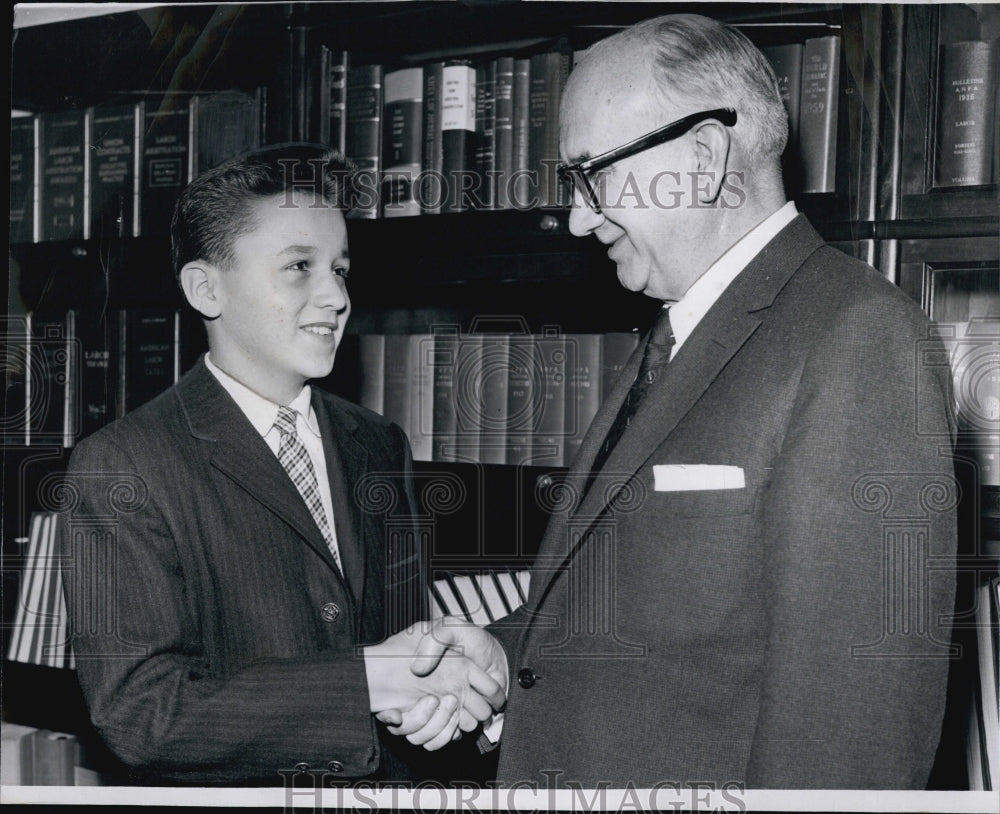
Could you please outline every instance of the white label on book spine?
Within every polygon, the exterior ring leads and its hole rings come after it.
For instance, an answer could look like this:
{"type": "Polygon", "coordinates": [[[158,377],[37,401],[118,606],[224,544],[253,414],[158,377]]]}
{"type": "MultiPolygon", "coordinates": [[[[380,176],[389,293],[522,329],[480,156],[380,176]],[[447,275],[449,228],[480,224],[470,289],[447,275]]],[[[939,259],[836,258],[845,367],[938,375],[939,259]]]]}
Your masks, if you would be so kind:
{"type": "Polygon", "coordinates": [[[463,129],[472,132],[476,131],[475,110],[475,101],[476,85],[475,70],[470,66],[459,65],[443,67],[442,122],[442,130],[463,129]]]}

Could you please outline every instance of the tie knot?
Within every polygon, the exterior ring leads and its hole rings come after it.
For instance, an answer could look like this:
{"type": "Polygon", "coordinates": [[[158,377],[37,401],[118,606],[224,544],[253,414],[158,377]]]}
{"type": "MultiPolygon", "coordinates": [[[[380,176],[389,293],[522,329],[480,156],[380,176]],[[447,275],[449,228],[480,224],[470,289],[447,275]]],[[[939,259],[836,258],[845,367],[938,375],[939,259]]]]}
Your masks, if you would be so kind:
{"type": "Polygon", "coordinates": [[[273,425],[282,434],[296,435],[296,411],[288,406],[279,406],[278,412],[273,425]]]}
{"type": "Polygon", "coordinates": [[[674,345],[675,340],[669,317],[670,307],[663,307],[659,312],[650,333],[649,343],[655,345],[669,348],[674,345]]]}

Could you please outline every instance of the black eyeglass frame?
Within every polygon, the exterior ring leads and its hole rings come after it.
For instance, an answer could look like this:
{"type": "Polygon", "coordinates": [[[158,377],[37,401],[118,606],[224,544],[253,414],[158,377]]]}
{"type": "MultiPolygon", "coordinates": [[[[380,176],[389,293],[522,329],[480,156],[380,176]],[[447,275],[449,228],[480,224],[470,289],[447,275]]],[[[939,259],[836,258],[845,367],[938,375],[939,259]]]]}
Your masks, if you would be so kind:
{"type": "Polygon", "coordinates": [[[572,165],[561,165],[557,169],[560,178],[572,183],[592,209],[597,213],[601,212],[598,196],[590,182],[588,174],[604,168],[622,159],[675,139],[683,135],[694,126],[709,119],[716,119],[725,126],[734,126],[737,120],[737,112],[731,108],[721,108],[690,114],[611,150],[572,165]]]}

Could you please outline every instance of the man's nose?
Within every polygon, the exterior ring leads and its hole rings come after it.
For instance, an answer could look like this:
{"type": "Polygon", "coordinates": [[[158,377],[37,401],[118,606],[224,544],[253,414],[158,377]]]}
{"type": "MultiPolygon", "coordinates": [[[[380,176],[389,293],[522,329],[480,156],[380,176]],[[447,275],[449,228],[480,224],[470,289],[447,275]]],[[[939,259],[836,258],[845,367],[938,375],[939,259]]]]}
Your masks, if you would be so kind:
{"type": "Polygon", "coordinates": [[[596,212],[584,199],[582,195],[577,189],[573,191],[573,200],[569,218],[569,229],[572,234],[579,237],[586,236],[599,226],[604,220],[603,214],[596,212]]]}

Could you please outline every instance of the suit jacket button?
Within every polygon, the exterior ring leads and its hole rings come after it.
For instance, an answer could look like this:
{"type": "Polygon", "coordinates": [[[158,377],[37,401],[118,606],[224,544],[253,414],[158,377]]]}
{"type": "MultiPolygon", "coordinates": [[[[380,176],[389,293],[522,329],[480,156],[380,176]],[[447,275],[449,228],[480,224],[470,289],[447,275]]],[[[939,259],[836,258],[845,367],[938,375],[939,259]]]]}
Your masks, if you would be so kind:
{"type": "Polygon", "coordinates": [[[324,620],[331,623],[337,621],[341,612],[339,606],[332,602],[324,604],[321,609],[321,615],[324,620]]]}
{"type": "Polygon", "coordinates": [[[344,771],[344,766],[341,762],[336,760],[333,760],[328,763],[328,768],[330,772],[336,773],[340,773],[344,771]]]}
{"type": "Polygon", "coordinates": [[[518,673],[517,679],[518,683],[522,688],[527,689],[531,688],[536,683],[536,676],[530,668],[522,668],[518,673]]]}
{"type": "Polygon", "coordinates": [[[550,488],[553,484],[553,478],[549,475],[543,475],[539,476],[536,482],[536,487],[542,489],[546,489],[550,488]]]}

